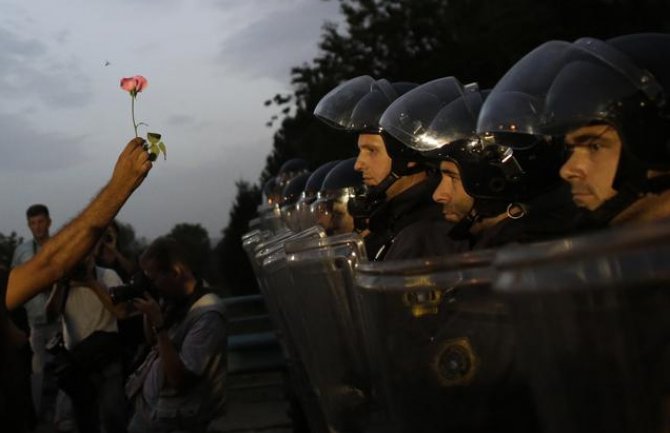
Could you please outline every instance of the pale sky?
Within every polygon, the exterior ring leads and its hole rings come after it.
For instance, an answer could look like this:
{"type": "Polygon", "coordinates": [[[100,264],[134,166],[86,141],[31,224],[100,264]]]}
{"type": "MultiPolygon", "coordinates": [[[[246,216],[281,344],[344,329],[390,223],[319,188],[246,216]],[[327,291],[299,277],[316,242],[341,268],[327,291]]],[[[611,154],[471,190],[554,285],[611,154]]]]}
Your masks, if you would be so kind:
{"type": "Polygon", "coordinates": [[[256,183],[271,147],[273,130],[264,125],[277,110],[263,106],[263,102],[276,94],[290,92],[290,67],[310,61],[318,52],[317,45],[324,20],[337,21],[339,1],[311,0],[0,0],[0,200],[0,233],[15,231],[25,238],[30,237],[25,222],[25,208],[38,201],[49,205],[55,227],[61,226],[79,211],[109,178],[119,152],[133,135],[129,95],[118,87],[121,77],[142,74],[149,80],[148,88],[137,97],[136,120],[149,123],[149,130],[162,133],[168,150],[168,161],[158,160],[148,178],[119,214],[119,220],[132,224],[138,235],[151,238],[167,233],[177,222],[201,223],[215,239],[227,223],[228,213],[236,192],[234,182],[242,178],[256,183]]]}

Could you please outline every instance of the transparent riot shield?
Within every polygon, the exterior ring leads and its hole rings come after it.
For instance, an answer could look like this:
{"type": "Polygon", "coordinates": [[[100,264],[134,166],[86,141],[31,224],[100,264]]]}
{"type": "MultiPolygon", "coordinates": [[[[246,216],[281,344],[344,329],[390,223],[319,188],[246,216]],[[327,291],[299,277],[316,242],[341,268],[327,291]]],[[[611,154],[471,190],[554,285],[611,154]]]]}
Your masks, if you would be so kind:
{"type": "Polygon", "coordinates": [[[383,431],[406,432],[522,432],[536,431],[536,419],[533,415],[532,402],[526,381],[519,370],[515,354],[516,342],[507,308],[492,292],[491,285],[495,274],[492,262],[495,255],[493,251],[481,251],[430,259],[377,262],[359,265],[355,281],[363,315],[364,345],[368,349],[373,385],[386,416],[388,427],[383,431]]]}
{"type": "Polygon", "coordinates": [[[272,205],[264,204],[259,206],[258,207],[258,224],[263,230],[267,230],[276,234],[287,228],[283,221],[280,209],[278,205],[272,205]]]}
{"type": "Polygon", "coordinates": [[[285,336],[287,329],[283,308],[280,302],[279,295],[285,287],[291,285],[290,277],[286,268],[286,262],[284,248],[286,242],[290,240],[301,239],[320,238],[325,237],[325,231],[318,225],[298,233],[284,232],[256,245],[254,259],[255,271],[261,291],[266,301],[270,314],[276,322],[278,328],[285,336]]]}
{"type": "Polygon", "coordinates": [[[350,432],[363,431],[369,423],[369,379],[360,332],[360,319],[352,300],[354,270],[361,259],[366,261],[365,251],[362,239],[359,235],[350,233],[322,239],[287,242],[288,265],[294,284],[285,294],[289,325],[299,330],[295,334],[298,353],[304,363],[310,381],[319,397],[319,401],[329,427],[331,431],[350,432]]]}
{"type": "Polygon", "coordinates": [[[530,374],[533,391],[544,430],[549,433],[568,432],[648,433],[669,431],[670,403],[670,223],[665,223],[625,229],[610,229],[601,233],[524,248],[507,249],[498,256],[496,265],[500,270],[494,289],[507,299],[514,315],[523,361],[530,374]]]}
{"type": "Polygon", "coordinates": [[[251,219],[248,224],[248,226],[251,231],[255,230],[259,230],[263,227],[261,225],[261,221],[260,217],[256,217],[256,218],[251,219]]]}
{"type": "Polygon", "coordinates": [[[295,234],[275,236],[272,242],[261,245],[256,249],[256,260],[259,265],[259,283],[272,317],[279,331],[280,340],[286,356],[291,385],[298,399],[305,414],[311,432],[318,433],[325,433],[327,430],[317,397],[306,375],[304,363],[297,350],[295,333],[301,331],[289,325],[290,309],[286,307],[285,294],[294,284],[287,267],[286,253],[284,249],[286,242],[292,240],[325,238],[325,232],[319,225],[295,234]]]}

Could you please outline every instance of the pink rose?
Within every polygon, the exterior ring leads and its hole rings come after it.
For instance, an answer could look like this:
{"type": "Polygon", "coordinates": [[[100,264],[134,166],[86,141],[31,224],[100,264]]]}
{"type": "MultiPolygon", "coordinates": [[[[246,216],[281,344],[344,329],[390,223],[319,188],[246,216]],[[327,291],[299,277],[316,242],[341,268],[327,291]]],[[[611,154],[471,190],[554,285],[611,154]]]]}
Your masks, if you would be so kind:
{"type": "Polygon", "coordinates": [[[148,81],[144,77],[140,75],[135,76],[121,79],[120,86],[123,90],[125,90],[134,95],[144,90],[148,86],[148,81]]]}

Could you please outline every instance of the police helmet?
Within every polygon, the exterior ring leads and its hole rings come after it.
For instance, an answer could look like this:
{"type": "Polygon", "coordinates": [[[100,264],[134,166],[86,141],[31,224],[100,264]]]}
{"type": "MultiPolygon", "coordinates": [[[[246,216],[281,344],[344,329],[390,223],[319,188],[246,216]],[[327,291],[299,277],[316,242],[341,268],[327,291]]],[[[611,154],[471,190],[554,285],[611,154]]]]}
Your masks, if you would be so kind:
{"type": "Polygon", "coordinates": [[[420,166],[406,167],[409,162],[422,162],[421,156],[400,145],[396,140],[385,134],[379,122],[381,116],[388,106],[400,96],[417,86],[415,83],[403,82],[390,83],[386,78],[377,80],[367,75],[354,78],[339,85],[320,100],[314,112],[315,116],[332,127],[358,133],[379,134],[383,137],[386,150],[393,162],[392,169],[394,177],[407,175],[421,171],[426,167],[420,166]]]}
{"type": "Polygon", "coordinates": [[[300,174],[308,171],[308,163],[303,159],[298,158],[294,158],[286,161],[282,164],[278,172],[277,177],[277,183],[281,186],[282,190],[292,178],[300,174]]]}
{"type": "Polygon", "coordinates": [[[282,194],[281,211],[282,217],[288,227],[292,230],[297,232],[301,230],[299,216],[296,208],[296,204],[302,193],[307,180],[309,177],[309,173],[301,173],[289,180],[284,189],[282,194]]]}
{"type": "Polygon", "coordinates": [[[316,200],[312,205],[313,213],[318,222],[326,229],[327,233],[333,233],[333,230],[337,231],[338,227],[333,227],[335,206],[339,206],[345,210],[349,200],[356,195],[358,189],[363,186],[362,174],[354,169],[356,158],[349,158],[349,159],[338,162],[325,177],[316,200]]]}

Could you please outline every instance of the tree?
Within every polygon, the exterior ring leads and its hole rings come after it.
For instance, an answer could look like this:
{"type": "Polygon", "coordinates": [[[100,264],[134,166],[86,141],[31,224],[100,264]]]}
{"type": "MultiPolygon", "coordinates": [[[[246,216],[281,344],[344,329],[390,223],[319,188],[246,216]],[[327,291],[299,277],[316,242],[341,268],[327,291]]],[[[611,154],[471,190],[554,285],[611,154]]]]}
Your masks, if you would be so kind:
{"type": "Polygon", "coordinates": [[[208,280],[210,274],[209,270],[211,249],[209,236],[207,230],[199,224],[180,223],[174,226],[169,235],[177,241],[183,249],[184,255],[187,263],[195,273],[208,280]]]}
{"type": "Polygon", "coordinates": [[[258,292],[258,289],[251,265],[242,247],[241,236],[249,230],[249,221],[257,215],[257,207],[260,202],[261,196],[260,188],[241,180],[236,183],[237,191],[236,199],[230,212],[230,221],[228,225],[223,231],[223,238],[216,247],[216,255],[224,286],[234,295],[241,295],[258,292]]]}
{"type": "Polygon", "coordinates": [[[9,236],[0,233],[0,267],[4,267],[9,269],[14,252],[14,251],[19,244],[23,242],[23,238],[17,236],[16,232],[12,231],[9,236]]]}
{"type": "Polygon", "coordinates": [[[131,260],[135,260],[147,246],[147,242],[145,238],[136,238],[135,230],[131,224],[122,222],[117,220],[116,222],[119,228],[118,245],[120,252],[126,257],[131,260]]]}

